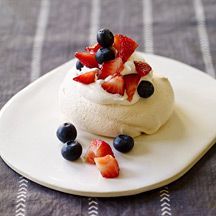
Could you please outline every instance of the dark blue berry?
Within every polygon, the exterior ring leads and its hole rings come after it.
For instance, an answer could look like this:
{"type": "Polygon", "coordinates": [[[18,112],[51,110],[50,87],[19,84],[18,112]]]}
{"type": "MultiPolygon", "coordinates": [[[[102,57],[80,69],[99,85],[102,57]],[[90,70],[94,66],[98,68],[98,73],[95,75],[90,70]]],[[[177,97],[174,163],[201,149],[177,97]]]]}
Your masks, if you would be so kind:
{"type": "Polygon", "coordinates": [[[102,29],[98,31],[97,34],[97,42],[103,47],[111,47],[114,42],[114,37],[112,32],[108,29],[102,29]]]}
{"type": "Polygon", "coordinates": [[[113,49],[111,48],[100,48],[96,53],[96,59],[99,64],[102,64],[103,62],[115,59],[115,53],[113,49]]]}
{"type": "Polygon", "coordinates": [[[81,69],[85,66],[78,60],[76,63],[76,69],[81,71],[81,69]]]}
{"type": "Polygon", "coordinates": [[[75,140],[77,136],[77,131],[74,125],[70,123],[65,123],[61,125],[60,126],[57,130],[56,134],[58,138],[61,142],[66,143],[68,141],[75,140]]]}
{"type": "Polygon", "coordinates": [[[68,142],[64,144],[61,150],[61,153],[63,157],[67,160],[72,161],[76,160],[81,156],[82,152],[82,148],[81,144],[76,141],[68,141],[68,142]]]}
{"type": "Polygon", "coordinates": [[[113,141],[113,145],[115,149],[123,153],[127,153],[128,152],[133,148],[134,144],[134,140],[131,136],[125,135],[120,135],[116,137],[115,137],[113,141]]]}
{"type": "Polygon", "coordinates": [[[146,80],[143,80],[143,82],[142,80],[138,86],[137,91],[140,97],[145,98],[147,98],[151,96],[154,92],[154,87],[152,83],[146,80]]]}

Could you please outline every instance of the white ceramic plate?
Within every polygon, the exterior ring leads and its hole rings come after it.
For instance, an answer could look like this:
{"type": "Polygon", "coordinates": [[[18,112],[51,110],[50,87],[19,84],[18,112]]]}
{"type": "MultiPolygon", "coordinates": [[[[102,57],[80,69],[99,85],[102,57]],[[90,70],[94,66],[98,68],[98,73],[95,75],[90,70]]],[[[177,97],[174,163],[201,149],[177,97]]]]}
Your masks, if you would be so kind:
{"type": "MultiPolygon", "coordinates": [[[[122,154],[114,151],[119,162],[121,170],[119,178],[113,179],[106,179],[101,177],[95,166],[86,164],[80,159],[75,162],[69,162],[63,159],[60,152],[61,146],[55,135],[56,130],[60,123],[58,112],[57,92],[60,84],[69,68],[74,64],[74,61],[67,63],[44,76],[28,86],[11,99],[2,109],[0,115],[0,153],[2,158],[12,169],[35,182],[50,188],[68,193],[87,196],[92,196],[105,197],[131,195],[154,189],[167,184],[177,179],[192,167],[208,150],[216,142],[216,81],[198,70],[176,61],[166,58],[153,55],[144,55],[147,61],[151,64],[155,71],[168,77],[173,85],[176,101],[176,106],[175,111],[169,122],[154,135],[144,135],[135,139],[135,146],[131,152],[127,154],[122,154]]],[[[82,143],[85,150],[89,140],[97,136],[78,131],[78,140],[82,143]]],[[[103,138],[111,144],[113,141],[103,138]]]]}

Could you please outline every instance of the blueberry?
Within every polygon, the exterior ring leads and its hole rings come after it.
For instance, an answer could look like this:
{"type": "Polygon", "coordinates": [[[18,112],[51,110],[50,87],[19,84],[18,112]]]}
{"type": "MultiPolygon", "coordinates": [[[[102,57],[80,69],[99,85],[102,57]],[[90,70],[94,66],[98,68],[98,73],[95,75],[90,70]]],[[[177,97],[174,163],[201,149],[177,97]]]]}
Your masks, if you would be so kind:
{"type": "Polygon", "coordinates": [[[151,96],[154,92],[154,87],[152,83],[146,80],[143,80],[143,82],[142,80],[138,86],[137,91],[140,97],[145,98],[147,98],[151,96]]]}
{"type": "Polygon", "coordinates": [[[102,64],[103,62],[115,59],[115,53],[113,49],[111,48],[100,48],[96,53],[96,59],[99,64],[102,64]]]}
{"type": "Polygon", "coordinates": [[[120,135],[116,137],[115,137],[113,141],[113,145],[115,149],[119,151],[124,153],[128,152],[133,148],[134,144],[134,140],[131,136],[125,135],[120,135]]]}
{"type": "Polygon", "coordinates": [[[114,37],[112,32],[108,29],[102,29],[98,31],[97,34],[97,42],[103,47],[111,47],[114,42],[114,37]]]}
{"type": "Polygon", "coordinates": [[[76,160],[81,156],[82,152],[82,148],[81,144],[76,141],[68,141],[68,142],[64,144],[61,150],[61,153],[63,157],[67,160],[72,161],[76,160]]]}
{"type": "Polygon", "coordinates": [[[76,69],[81,71],[81,69],[82,69],[84,65],[78,60],[76,63],[76,69]]]}
{"type": "Polygon", "coordinates": [[[74,125],[70,123],[65,123],[61,125],[60,126],[57,130],[56,134],[59,140],[63,142],[63,143],[67,143],[66,142],[71,140],[75,140],[77,136],[77,131],[74,125]]]}

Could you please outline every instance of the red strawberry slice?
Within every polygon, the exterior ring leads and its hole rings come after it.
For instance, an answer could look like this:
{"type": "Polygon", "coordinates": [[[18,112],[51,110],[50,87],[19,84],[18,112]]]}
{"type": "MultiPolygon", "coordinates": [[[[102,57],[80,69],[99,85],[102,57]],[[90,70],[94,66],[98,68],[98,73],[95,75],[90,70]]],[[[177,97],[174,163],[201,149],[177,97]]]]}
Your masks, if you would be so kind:
{"type": "Polygon", "coordinates": [[[131,74],[123,76],[124,80],[124,84],[126,91],[126,92],[128,96],[127,100],[130,101],[132,100],[134,94],[137,89],[138,84],[140,79],[140,76],[137,74],[131,74]]]}
{"type": "Polygon", "coordinates": [[[122,59],[118,57],[113,60],[105,62],[102,65],[101,72],[99,76],[99,79],[104,79],[110,75],[120,74],[121,70],[123,70],[124,66],[123,65],[122,59]]]}
{"type": "Polygon", "coordinates": [[[150,65],[144,62],[140,61],[134,61],[135,67],[138,74],[142,77],[142,76],[146,76],[152,69],[150,65]]]}
{"type": "Polygon", "coordinates": [[[80,62],[84,65],[89,68],[93,68],[98,67],[98,62],[97,64],[96,58],[94,53],[82,52],[76,52],[75,55],[75,57],[79,59],[80,62]]]}
{"type": "Polygon", "coordinates": [[[138,46],[137,42],[136,42],[132,39],[126,36],[119,34],[118,34],[114,36],[114,46],[117,50],[118,52],[117,56],[121,57],[124,63],[125,62],[126,62],[128,58],[129,58],[138,46]]]}
{"type": "Polygon", "coordinates": [[[107,155],[103,157],[98,157],[94,159],[95,162],[98,169],[103,177],[108,178],[113,178],[118,177],[120,169],[118,163],[116,159],[110,155],[107,155]]]}
{"type": "Polygon", "coordinates": [[[94,69],[96,70],[93,70],[89,72],[87,72],[77,76],[78,77],[74,77],[73,80],[84,84],[89,84],[95,82],[96,76],[97,72],[98,74],[99,69],[94,69]]]}
{"type": "Polygon", "coordinates": [[[122,76],[116,76],[114,77],[108,81],[106,81],[103,83],[102,84],[102,88],[108,92],[113,94],[117,94],[124,95],[124,80],[122,76]]]}
{"type": "Polygon", "coordinates": [[[108,154],[114,156],[113,152],[109,144],[101,140],[95,139],[93,140],[92,140],[85,155],[85,159],[87,163],[94,164],[95,164],[94,158],[95,159],[97,157],[102,157],[108,155],[108,154]]]}
{"type": "Polygon", "coordinates": [[[101,48],[101,45],[97,43],[93,45],[85,48],[85,50],[91,53],[96,53],[99,48],[101,48]]]}

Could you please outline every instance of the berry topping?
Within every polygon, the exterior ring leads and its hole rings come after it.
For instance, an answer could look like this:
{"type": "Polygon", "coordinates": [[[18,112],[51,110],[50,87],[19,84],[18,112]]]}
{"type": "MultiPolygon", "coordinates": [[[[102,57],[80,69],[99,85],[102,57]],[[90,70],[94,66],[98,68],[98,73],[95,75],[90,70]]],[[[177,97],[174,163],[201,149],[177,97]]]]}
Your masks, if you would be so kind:
{"type": "Polygon", "coordinates": [[[115,53],[113,49],[111,48],[100,48],[96,53],[96,59],[99,64],[102,64],[103,62],[115,59],[115,53]]]}
{"type": "Polygon", "coordinates": [[[140,79],[140,76],[137,74],[131,74],[123,76],[124,80],[124,86],[126,90],[126,92],[128,96],[128,101],[131,101],[135,92],[137,89],[138,84],[140,79]]]}
{"type": "Polygon", "coordinates": [[[102,157],[108,155],[108,154],[114,156],[114,155],[111,148],[109,144],[101,140],[95,139],[96,140],[92,140],[89,146],[85,155],[85,159],[87,163],[93,164],[95,163],[94,158],[98,157],[102,157]]]}
{"type": "Polygon", "coordinates": [[[124,66],[123,65],[122,59],[120,58],[114,58],[116,59],[106,62],[105,61],[102,65],[101,72],[99,76],[99,79],[104,79],[109,76],[111,75],[120,74],[121,70],[123,70],[124,66]]]}
{"type": "Polygon", "coordinates": [[[97,167],[103,177],[108,178],[114,178],[118,176],[119,174],[119,167],[118,163],[116,159],[110,155],[107,155],[103,157],[99,157],[94,159],[97,167]]]}
{"type": "Polygon", "coordinates": [[[147,98],[151,96],[154,92],[154,87],[152,83],[146,80],[143,81],[142,80],[138,86],[137,91],[140,97],[145,98],[147,98]]]}
{"type": "Polygon", "coordinates": [[[85,66],[78,60],[76,63],[76,69],[81,71],[81,69],[85,66]]]}
{"type": "Polygon", "coordinates": [[[126,62],[128,59],[132,54],[138,46],[138,44],[132,39],[126,36],[120,34],[116,34],[114,38],[114,48],[117,49],[118,52],[117,55],[118,56],[122,58],[123,62],[126,62]]]}
{"type": "Polygon", "coordinates": [[[82,152],[82,148],[81,144],[76,141],[68,141],[68,142],[64,144],[61,150],[61,153],[63,157],[67,160],[72,161],[76,160],[81,156],[82,152]]]}
{"type": "Polygon", "coordinates": [[[75,57],[79,59],[80,62],[84,65],[89,68],[93,68],[98,67],[98,62],[97,64],[96,58],[94,53],[82,52],[76,52],[75,55],[75,57]]]}
{"type": "Polygon", "coordinates": [[[119,94],[123,96],[124,94],[124,80],[122,76],[116,76],[110,79],[111,80],[106,81],[103,83],[102,84],[102,88],[108,92],[114,94],[119,94]]]}
{"type": "Polygon", "coordinates": [[[111,47],[114,41],[114,37],[112,32],[110,30],[106,29],[102,29],[98,31],[97,34],[97,42],[103,47],[111,47]]]}
{"type": "Polygon", "coordinates": [[[138,74],[142,77],[147,75],[152,69],[149,64],[146,63],[141,61],[134,61],[135,67],[138,74]]]}
{"type": "Polygon", "coordinates": [[[74,77],[73,80],[84,84],[89,84],[95,82],[96,76],[97,72],[98,74],[99,69],[94,69],[94,70],[87,72],[77,76],[78,77],[74,77]]]}
{"type": "Polygon", "coordinates": [[[115,149],[123,153],[126,153],[130,151],[134,146],[134,141],[132,137],[127,135],[120,135],[116,137],[115,137],[113,141],[113,145],[115,149]]]}
{"type": "Polygon", "coordinates": [[[58,129],[57,130],[56,134],[59,140],[64,143],[68,141],[75,140],[77,135],[77,131],[74,125],[70,123],[65,123],[61,125],[60,125],[58,129]]]}
{"type": "Polygon", "coordinates": [[[85,48],[85,50],[91,53],[96,53],[99,48],[101,48],[100,44],[97,43],[93,45],[85,48]]]}

